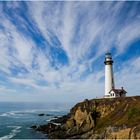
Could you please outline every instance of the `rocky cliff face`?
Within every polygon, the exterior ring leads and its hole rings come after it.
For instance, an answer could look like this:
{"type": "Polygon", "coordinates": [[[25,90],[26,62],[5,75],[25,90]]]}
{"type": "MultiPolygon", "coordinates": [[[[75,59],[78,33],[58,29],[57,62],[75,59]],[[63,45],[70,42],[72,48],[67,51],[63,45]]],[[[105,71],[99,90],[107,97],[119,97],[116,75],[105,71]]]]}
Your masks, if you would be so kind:
{"type": "MultiPolygon", "coordinates": [[[[126,97],[110,99],[99,99],[87,100],[87,99],[83,102],[77,104],[71,109],[69,114],[63,119],[63,116],[60,121],[61,125],[55,125],[50,123],[50,124],[42,126],[36,127],[36,130],[42,131],[45,133],[47,133],[49,138],[78,138],[105,139],[140,139],[140,97],[139,96],[135,97],[126,97]]],[[[54,120],[55,121],[59,122],[57,121],[61,118],[54,120]]]]}

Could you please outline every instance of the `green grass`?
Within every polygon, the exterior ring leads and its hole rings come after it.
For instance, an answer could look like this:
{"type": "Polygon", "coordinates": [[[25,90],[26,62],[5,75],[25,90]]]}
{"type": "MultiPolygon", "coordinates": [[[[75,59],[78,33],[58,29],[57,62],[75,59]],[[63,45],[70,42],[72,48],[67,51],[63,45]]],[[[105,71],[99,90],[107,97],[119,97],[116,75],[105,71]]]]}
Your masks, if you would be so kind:
{"type": "Polygon", "coordinates": [[[127,113],[129,121],[131,119],[135,119],[135,118],[140,116],[140,109],[135,107],[131,107],[128,111],[127,113]]]}

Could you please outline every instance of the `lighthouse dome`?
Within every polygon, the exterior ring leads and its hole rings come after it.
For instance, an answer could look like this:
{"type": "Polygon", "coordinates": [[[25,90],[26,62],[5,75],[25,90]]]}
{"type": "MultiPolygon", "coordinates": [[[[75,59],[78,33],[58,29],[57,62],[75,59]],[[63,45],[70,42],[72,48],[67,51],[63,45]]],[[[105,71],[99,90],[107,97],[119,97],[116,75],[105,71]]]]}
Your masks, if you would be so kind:
{"type": "Polygon", "coordinates": [[[111,53],[109,52],[108,51],[105,55],[106,58],[111,58],[111,53]]]}

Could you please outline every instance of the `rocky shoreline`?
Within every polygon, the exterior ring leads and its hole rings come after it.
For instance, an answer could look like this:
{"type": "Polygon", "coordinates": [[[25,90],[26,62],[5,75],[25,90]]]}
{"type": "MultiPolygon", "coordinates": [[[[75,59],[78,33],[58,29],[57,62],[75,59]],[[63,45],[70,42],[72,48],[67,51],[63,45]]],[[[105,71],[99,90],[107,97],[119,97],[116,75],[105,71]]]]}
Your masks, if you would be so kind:
{"type": "MultiPolygon", "coordinates": [[[[55,138],[55,136],[56,138],[55,133],[57,133],[57,136],[59,132],[60,134],[61,135],[63,130],[61,126],[63,126],[70,117],[69,113],[68,115],[64,115],[64,116],[58,118],[56,117],[51,120],[50,121],[48,124],[36,126],[36,125],[31,126],[31,128],[37,131],[39,131],[45,134],[48,134],[48,137],[51,138],[55,138]]],[[[64,138],[65,137],[59,136],[60,138],[64,138]]]]}
{"type": "Polygon", "coordinates": [[[128,97],[113,99],[99,99],[87,100],[87,99],[83,102],[76,104],[70,111],[70,113],[64,116],[51,120],[48,124],[37,126],[32,126],[33,129],[41,132],[47,134],[48,138],[55,139],[73,138],[88,139],[88,138],[93,139],[117,139],[115,138],[124,139],[133,139],[140,138],[140,99],[139,95],[134,97],[128,97]]]}

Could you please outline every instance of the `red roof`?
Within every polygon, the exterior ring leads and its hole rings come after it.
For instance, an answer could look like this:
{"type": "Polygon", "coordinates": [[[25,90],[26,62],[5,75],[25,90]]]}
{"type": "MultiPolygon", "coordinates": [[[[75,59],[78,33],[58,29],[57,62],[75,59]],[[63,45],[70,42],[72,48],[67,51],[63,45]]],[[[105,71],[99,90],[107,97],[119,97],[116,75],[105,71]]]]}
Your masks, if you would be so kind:
{"type": "Polygon", "coordinates": [[[114,93],[118,94],[123,93],[123,94],[127,93],[123,88],[121,89],[113,89],[115,88],[111,89],[109,93],[112,91],[114,91],[114,93]]]}

